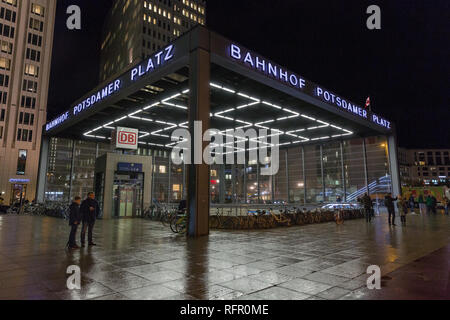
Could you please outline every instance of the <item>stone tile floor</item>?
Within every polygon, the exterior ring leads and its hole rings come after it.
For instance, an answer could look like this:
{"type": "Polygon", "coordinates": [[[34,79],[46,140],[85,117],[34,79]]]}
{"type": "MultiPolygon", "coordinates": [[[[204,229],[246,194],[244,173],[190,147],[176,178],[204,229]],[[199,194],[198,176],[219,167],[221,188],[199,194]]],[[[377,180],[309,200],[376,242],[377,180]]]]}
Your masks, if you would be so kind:
{"type": "Polygon", "coordinates": [[[212,231],[210,236],[195,240],[175,235],[158,223],[137,219],[97,221],[94,236],[98,246],[74,251],[64,250],[69,230],[66,221],[47,217],[14,216],[0,215],[0,299],[244,299],[295,299],[403,299],[450,298],[450,218],[442,215],[432,216],[408,215],[408,227],[388,227],[385,216],[376,217],[370,225],[361,220],[346,221],[341,227],[331,223],[254,231],[212,231]],[[380,265],[383,277],[382,290],[368,290],[365,286],[367,277],[366,270],[370,264],[380,265]],[[66,267],[74,264],[80,266],[82,273],[81,290],[67,290],[66,285],[66,267]]]}

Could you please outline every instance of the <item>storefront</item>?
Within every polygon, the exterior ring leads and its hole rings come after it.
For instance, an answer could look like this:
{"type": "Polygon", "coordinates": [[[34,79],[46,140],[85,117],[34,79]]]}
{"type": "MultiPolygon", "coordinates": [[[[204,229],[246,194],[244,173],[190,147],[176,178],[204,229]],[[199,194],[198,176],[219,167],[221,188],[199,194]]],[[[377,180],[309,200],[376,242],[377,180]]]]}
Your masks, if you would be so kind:
{"type": "MultiPolygon", "coordinates": [[[[83,195],[92,190],[101,190],[103,206],[109,208],[106,217],[138,216],[142,208],[154,202],[175,203],[187,198],[191,214],[190,235],[208,234],[209,205],[281,203],[313,204],[332,202],[338,197],[347,201],[354,201],[365,192],[372,194],[400,193],[395,126],[388,120],[331,91],[316,84],[256,53],[199,26],[115,79],[110,79],[72,105],[67,111],[45,125],[37,197],[39,201],[54,199],[65,201],[76,195],[83,195]],[[265,129],[272,134],[252,140],[257,144],[256,149],[270,148],[268,156],[263,159],[246,158],[244,162],[217,160],[226,157],[226,153],[214,153],[214,162],[195,162],[196,137],[211,128],[224,135],[231,130],[265,129]],[[139,163],[150,168],[142,177],[137,172],[125,174],[116,168],[111,179],[102,179],[98,161],[114,153],[115,161],[123,163],[139,163]],[[172,140],[174,131],[186,129],[193,135],[187,145],[194,152],[185,154],[191,161],[177,162],[171,150],[182,140],[172,140]],[[136,144],[134,148],[126,148],[118,143],[118,134],[136,144]],[[277,170],[268,175],[263,172],[273,165],[276,158],[277,170]],[[197,120],[202,126],[200,130],[196,126],[197,120]]],[[[237,145],[241,140],[232,138],[232,154],[242,150],[245,155],[251,155],[250,139],[246,139],[244,150],[237,145]]],[[[208,147],[207,141],[200,137],[200,153],[208,147]]]]}

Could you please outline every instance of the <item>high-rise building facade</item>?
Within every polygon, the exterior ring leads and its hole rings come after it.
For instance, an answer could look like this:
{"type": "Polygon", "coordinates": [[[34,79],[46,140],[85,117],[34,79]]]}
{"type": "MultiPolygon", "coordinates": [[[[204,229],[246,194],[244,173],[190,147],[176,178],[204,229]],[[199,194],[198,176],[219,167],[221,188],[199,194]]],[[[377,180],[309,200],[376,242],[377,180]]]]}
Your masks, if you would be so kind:
{"type": "Polygon", "coordinates": [[[197,24],[206,24],[206,0],[116,0],[106,19],[103,30],[101,48],[100,81],[104,81],[113,75],[121,72],[130,65],[134,64],[148,56],[184,33],[197,24]]]}
{"type": "Polygon", "coordinates": [[[46,113],[55,17],[56,5],[56,0],[0,0],[0,147],[0,194],[6,203],[28,200],[33,200],[35,196],[42,128],[46,121],[46,113]]]}
{"type": "Polygon", "coordinates": [[[407,149],[399,148],[399,156],[400,172],[402,180],[402,184],[406,186],[431,185],[447,184],[450,180],[450,149],[407,149]]]}

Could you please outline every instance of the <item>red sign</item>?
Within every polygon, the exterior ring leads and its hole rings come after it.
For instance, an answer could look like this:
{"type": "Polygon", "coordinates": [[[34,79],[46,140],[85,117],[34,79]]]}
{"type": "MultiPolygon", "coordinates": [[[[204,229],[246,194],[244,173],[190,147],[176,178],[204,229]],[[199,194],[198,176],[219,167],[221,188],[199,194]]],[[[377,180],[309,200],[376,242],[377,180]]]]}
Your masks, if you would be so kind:
{"type": "Polygon", "coordinates": [[[137,140],[137,136],[136,133],[124,131],[120,132],[119,133],[119,142],[120,144],[124,144],[135,145],[137,140]]]}
{"type": "Polygon", "coordinates": [[[138,143],[138,130],[129,128],[119,127],[117,128],[116,137],[116,148],[133,149],[137,149],[138,143]]]}

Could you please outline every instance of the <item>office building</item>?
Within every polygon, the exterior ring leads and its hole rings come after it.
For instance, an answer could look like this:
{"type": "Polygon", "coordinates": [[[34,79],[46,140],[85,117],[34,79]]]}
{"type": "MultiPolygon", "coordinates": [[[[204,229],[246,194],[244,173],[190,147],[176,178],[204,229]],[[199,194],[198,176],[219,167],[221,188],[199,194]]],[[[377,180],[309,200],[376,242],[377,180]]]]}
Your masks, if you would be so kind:
{"type": "Polygon", "coordinates": [[[0,0],[0,37],[1,41],[0,66],[0,192],[6,203],[28,200],[33,200],[35,196],[42,128],[46,121],[47,100],[52,51],[56,1],[52,0],[0,0]]]}
{"type": "Polygon", "coordinates": [[[140,61],[169,43],[199,23],[204,25],[206,21],[206,0],[116,0],[106,18],[102,34],[100,73],[100,82],[104,81],[114,74],[120,73],[130,66],[140,61]]]}

